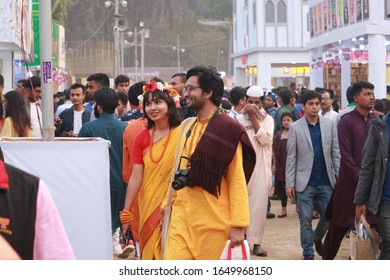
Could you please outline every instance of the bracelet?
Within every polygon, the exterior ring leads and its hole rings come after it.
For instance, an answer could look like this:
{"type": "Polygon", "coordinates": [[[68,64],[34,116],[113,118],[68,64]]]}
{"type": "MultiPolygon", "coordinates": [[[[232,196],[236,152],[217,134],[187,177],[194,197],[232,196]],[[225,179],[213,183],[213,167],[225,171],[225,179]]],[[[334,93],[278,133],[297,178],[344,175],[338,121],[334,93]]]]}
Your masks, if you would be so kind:
{"type": "Polygon", "coordinates": [[[122,224],[129,224],[133,219],[133,215],[129,210],[123,209],[124,210],[120,211],[120,220],[122,224]]]}

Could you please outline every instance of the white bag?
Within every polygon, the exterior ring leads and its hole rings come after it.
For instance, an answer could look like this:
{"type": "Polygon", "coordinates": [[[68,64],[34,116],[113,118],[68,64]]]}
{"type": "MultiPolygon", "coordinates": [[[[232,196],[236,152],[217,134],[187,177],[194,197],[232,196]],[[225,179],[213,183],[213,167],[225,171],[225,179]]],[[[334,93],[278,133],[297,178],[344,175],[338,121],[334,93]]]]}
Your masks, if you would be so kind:
{"type": "Polygon", "coordinates": [[[221,255],[220,260],[249,260],[250,258],[250,251],[248,242],[245,240],[242,242],[240,246],[237,246],[233,248],[230,246],[231,242],[232,241],[228,240],[223,250],[221,255]]]}

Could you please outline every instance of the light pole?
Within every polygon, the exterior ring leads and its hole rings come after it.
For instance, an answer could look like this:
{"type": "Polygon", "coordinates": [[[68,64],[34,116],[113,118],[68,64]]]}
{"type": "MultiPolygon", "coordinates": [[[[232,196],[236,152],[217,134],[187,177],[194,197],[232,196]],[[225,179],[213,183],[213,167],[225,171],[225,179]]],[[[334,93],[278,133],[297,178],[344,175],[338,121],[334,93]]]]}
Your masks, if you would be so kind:
{"type": "Polygon", "coordinates": [[[127,1],[123,0],[115,0],[115,4],[111,1],[105,1],[105,7],[110,8],[108,7],[114,6],[114,72],[114,77],[118,76],[119,71],[120,59],[120,55],[119,36],[120,36],[119,32],[124,30],[123,27],[119,26],[119,17],[120,19],[119,10],[119,4],[121,4],[123,8],[127,6],[127,1]]]}
{"type": "Polygon", "coordinates": [[[172,49],[177,51],[177,63],[178,73],[181,72],[180,57],[180,52],[185,52],[185,49],[184,48],[180,48],[180,38],[178,33],[177,35],[177,46],[174,46],[172,49]]]}
{"type": "MultiPolygon", "coordinates": [[[[145,38],[149,38],[149,34],[150,30],[144,28],[144,22],[141,21],[139,25],[140,29],[141,37],[141,80],[144,80],[144,40],[145,38]]],[[[137,35],[136,36],[137,38],[137,35]]]]}

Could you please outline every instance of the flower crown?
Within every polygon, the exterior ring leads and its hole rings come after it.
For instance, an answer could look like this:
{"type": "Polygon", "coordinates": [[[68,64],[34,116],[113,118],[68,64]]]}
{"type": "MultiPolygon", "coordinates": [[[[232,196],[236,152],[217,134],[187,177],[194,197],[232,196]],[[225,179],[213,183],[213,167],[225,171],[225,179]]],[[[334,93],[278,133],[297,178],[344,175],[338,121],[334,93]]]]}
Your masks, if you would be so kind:
{"type": "Polygon", "coordinates": [[[175,102],[175,103],[179,103],[180,99],[178,92],[171,86],[173,85],[164,85],[163,83],[152,80],[144,85],[143,88],[143,94],[138,96],[138,100],[141,102],[143,102],[144,98],[144,94],[149,92],[150,93],[154,92],[154,91],[158,90],[162,92],[166,92],[172,97],[175,102]]]}

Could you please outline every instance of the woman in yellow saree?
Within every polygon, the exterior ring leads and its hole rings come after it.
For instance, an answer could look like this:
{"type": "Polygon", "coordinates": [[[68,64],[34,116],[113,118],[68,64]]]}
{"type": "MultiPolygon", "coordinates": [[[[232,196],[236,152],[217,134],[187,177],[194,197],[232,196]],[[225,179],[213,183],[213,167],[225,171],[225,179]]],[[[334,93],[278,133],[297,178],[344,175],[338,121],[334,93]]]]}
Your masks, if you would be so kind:
{"type": "Polygon", "coordinates": [[[158,82],[152,81],[144,86],[144,94],[138,98],[143,100],[143,107],[148,124],[147,128],[141,131],[135,139],[133,151],[133,168],[128,185],[124,209],[120,214],[124,236],[129,228],[132,217],[131,208],[138,192],[139,214],[139,232],[141,259],[146,260],[160,259],[161,253],[161,217],[160,206],[169,188],[173,170],[175,154],[179,135],[180,118],[176,106],[178,99],[178,94],[171,86],[165,86],[158,82]]]}

